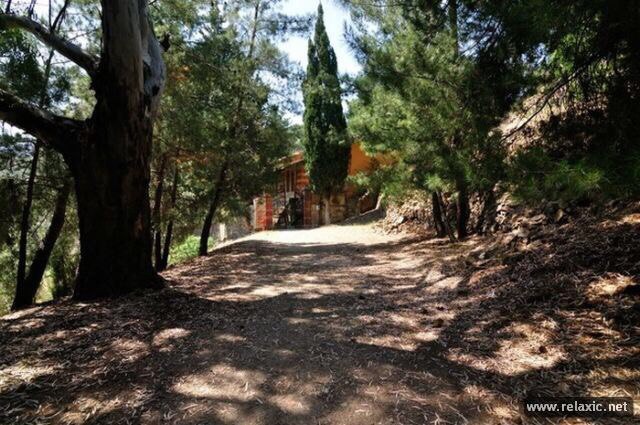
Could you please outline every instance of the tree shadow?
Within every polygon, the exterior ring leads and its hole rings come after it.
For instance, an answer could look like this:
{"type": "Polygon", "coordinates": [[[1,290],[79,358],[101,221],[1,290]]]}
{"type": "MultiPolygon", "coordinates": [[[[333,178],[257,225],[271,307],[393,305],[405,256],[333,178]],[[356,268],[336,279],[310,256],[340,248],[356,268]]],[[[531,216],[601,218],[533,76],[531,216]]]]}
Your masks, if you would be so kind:
{"type": "MultiPolygon", "coordinates": [[[[16,314],[0,320],[0,423],[63,423],[298,424],[523,423],[519,402],[525,395],[591,395],[598,391],[637,392],[639,358],[636,317],[631,314],[620,320],[610,319],[612,309],[638,305],[632,297],[619,293],[587,303],[593,283],[617,274],[637,277],[640,258],[627,244],[640,236],[639,226],[622,225],[606,228],[594,224],[543,246],[536,246],[515,261],[497,258],[479,267],[473,254],[488,241],[478,238],[456,245],[415,238],[370,245],[351,243],[321,244],[245,240],[166,273],[171,286],[163,291],[90,304],[76,304],[66,301],[16,314]]],[[[629,423],[612,419],[605,423],[629,423]]]]}

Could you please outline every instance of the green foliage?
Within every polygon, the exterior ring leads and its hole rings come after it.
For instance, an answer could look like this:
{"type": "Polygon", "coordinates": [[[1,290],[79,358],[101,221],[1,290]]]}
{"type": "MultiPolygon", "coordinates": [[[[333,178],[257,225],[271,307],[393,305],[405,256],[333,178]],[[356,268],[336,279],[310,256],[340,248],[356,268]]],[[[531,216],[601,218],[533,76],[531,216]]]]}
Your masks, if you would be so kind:
{"type": "Polygon", "coordinates": [[[371,152],[395,152],[399,158],[398,174],[410,173],[408,179],[389,178],[391,182],[403,181],[411,188],[455,192],[462,180],[470,190],[485,191],[501,181],[508,181],[523,200],[537,202],[542,199],[557,200],[602,199],[615,196],[637,196],[639,128],[634,119],[640,112],[640,46],[637,29],[640,10],[636,1],[607,2],[603,0],[568,2],[529,0],[521,2],[476,2],[461,0],[450,2],[369,2],[365,0],[345,1],[351,8],[355,23],[351,41],[365,67],[364,75],[355,82],[358,99],[351,104],[350,127],[371,152]],[[508,160],[502,136],[495,130],[513,106],[532,93],[534,89],[562,97],[562,114],[552,119],[543,130],[542,143],[508,160]]]}
{"type": "MultiPolygon", "coordinates": [[[[174,235],[177,240],[185,239],[200,227],[217,190],[217,183],[223,167],[227,169],[216,220],[246,215],[252,199],[276,181],[276,162],[289,152],[294,136],[283,116],[286,106],[276,101],[276,96],[287,96],[288,91],[279,84],[282,77],[296,74],[285,56],[275,45],[275,41],[285,36],[288,31],[301,29],[305,20],[281,15],[273,11],[279,0],[249,0],[230,2],[223,8],[204,6],[200,8],[199,19],[189,23],[189,33],[178,32],[172,37],[174,45],[165,57],[168,67],[168,80],[160,118],[156,125],[155,164],[156,176],[163,157],[169,158],[169,168],[164,177],[164,193],[161,219],[163,226],[171,219],[175,222],[174,235]],[[169,210],[168,201],[174,166],[180,170],[180,182],[176,209],[169,210]]],[[[168,16],[178,12],[162,12],[168,16]]]]}
{"type": "MultiPolygon", "coordinates": [[[[366,72],[356,83],[359,99],[351,104],[350,126],[353,131],[370,152],[395,152],[402,162],[397,171],[406,178],[392,178],[394,187],[401,181],[407,183],[407,189],[455,191],[462,180],[473,191],[492,187],[501,176],[505,154],[499,136],[490,132],[508,108],[503,105],[492,110],[488,106],[508,103],[504,96],[511,96],[512,88],[499,91],[478,90],[484,83],[475,80],[483,67],[478,58],[456,57],[455,44],[447,31],[438,32],[426,43],[420,30],[405,23],[393,25],[385,39],[375,41],[366,35],[360,42],[367,53],[366,72]]],[[[504,86],[512,84],[510,80],[504,86]]]]}
{"type": "Polygon", "coordinates": [[[397,163],[392,166],[378,166],[374,167],[373,171],[368,173],[359,173],[353,176],[348,177],[348,182],[355,185],[359,189],[364,192],[368,191],[381,196],[387,201],[400,200],[404,199],[409,193],[411,186],[410,182],[411,174],[410,169],[401,163],[397,163]]]}
{"type": "Polygon", "coordinates": [[[328,194],[342,187],[347,176],[350,147],[350,143],[347,133],[347,126],[342,107],[340,83],[337,74],[337,61],[335,53],[330,43],[324,24],[323,10],[320,4],[318,11],[318,17],[316,25],[314,39],[309,41],[307,74],[303,84],[304,106],[305,104],[304,121],[305,136],[304,140],[305,162],[311,185],[314,190],[322,194],[328,194]]]}
{"type": "Polygon", "coordinates": [[[47,70],[43,63],[48,61],[50,52],[41,52],[32,37],[19,30],[2,31],[0,38],[0,87],[20,95],[21,98],[43,105],[53,105],[67,99],[70,83],[66,72],[54,66],[47,70]]]}
{"type": "Polygon", "coordinates": [[[23,98],[36,102],[39,100],[42,91],[46,84],[45,77],[38,60],[39,54],[35,46],[25,34],[19,30],[5,30],[0,37],[0,86],[15,93],[20,93],[23,98]]]}
{"type": "MultiPolygon", "coordinates": [[[[176,244],[172,249],[169,261],[169,265],[178,265],[187,262],[192,259],[198,257],[199,240],[198,236],[190,235],[180,243],[176,244]]],[[[212,238],[209,243],[209,249],[215,247],[216,243],[212,238]]]]}
{"type": "Polygon", "coordinates": [[[515,184],[514,191],[515,196],[524,202],[539,202],[546,199],[568,202],[593,198],[602,187],[604,176],[603,171],[589,164],[582,160],[572,163],[566,160],[554,161],[543,149],[537,148],[520,153],[514,158],[510,168],[510,181],[515,184]]]}
{"type": "Polygon", "coordinates": [[[19,204],[21,200],[22,192],[19,175],[26,167],[29,156],[28,148],[30,143],[18,136],[2,135],[0,138],[0,250],[5,246],[12,246],[17,237],[16,230],[20,212],[19,204]]]}
{"type": "MultiPolygon", "coordinates": [[[[508,180],[514,192],[523,202],[534,203],[544,200],[561,201],[566,203],[586,201],[599,202],[614,198],[640,197],[640,148],[626,149],[622,155],[613,143],[602,146],[591,144],[580,148],[574,147],[562,149],[538,146],[518,152],[509,163],[508,180]]],[[[552,141],[558,141],[557,136],[549,136],[552,141]]],[[[560,125],[564,127],[568,124],[564,122],[560,125]]]]}
{"type": "Polygon", "coordinates": [[[14,254],[7,247],[0,245],[0,271],[2,271],[0,274],[0,315],[8,313],[12,302],[15,289],[16,275],[16,259],[14,254]]]}
{"type": "Polygon", "coordinates": [[[572,2],[528,2],[530,16],[542,17],[536,31],[547,53],[540,64],[540,73],[547,93],[561,87],[562,112],[551,117],[542,127],[542,139],[540,143],[519,153],[513,162],[510,173],[511,182],[522,199],[531,203],[541,199],[569,201],[588,200],[603,200],[614,197],[638,196],[638,167],[640,131],[635,119],[640,113],[640,44],[637,27],[640,11],[637,2],[624,0],[620,1],[585,0],[572,2]]]}
{"type": "MultiPolygon", "coordinates": [[[[65,225],[53,251],[50,260],[50,267],[51,295],[53,299],[72,294],[75,281],[76,272],[79,264],[80,257],[80,253],[77,230],[78,226],[76,210],[68,208],[65,225]]],[[[69,207],[73,203],[69,201],[69,207]]]]}

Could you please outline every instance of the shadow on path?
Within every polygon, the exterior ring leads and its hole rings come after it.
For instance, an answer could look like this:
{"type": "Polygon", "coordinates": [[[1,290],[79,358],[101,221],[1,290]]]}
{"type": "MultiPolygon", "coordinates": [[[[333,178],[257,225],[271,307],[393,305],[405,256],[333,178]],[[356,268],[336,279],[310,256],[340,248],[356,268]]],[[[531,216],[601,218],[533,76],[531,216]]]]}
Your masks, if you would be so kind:
{"type": "MultiPolygon", "coordinates": [[[[548,247],[529,254],[538,262],[522,261],[508,267],[499,262],[477,267],[470,254],[485,242],[479,239],[458,245],[412,238],[360,243],[361,232],[371,232],[371,228],[344,226],[330,231],[352,232],[353,242],[290,242],[248,239],[214,252],[211,256],[169,271],[166,275],[172,286],[165,291],[94,304],[61,303],[6,317],[0,323],[0,423],[137,423],[306,425],[413,424],[441,423],[506,424],[524,423],[518,403],[526,394],[584,395],[613,390],[619,395],[638,390],[638,337],[632,333],[635,325],[624,320],[608,320],[603,306],[586,303],[586,284],[616,273],[638,273],[638,265],[629,266],[633,253],[604,269],[593,258],[580,264],[581,252],[572,253],[576,263],[556,270],[548,247]],[[573,272],[592,277],[582,287],[555,281],[550,292],[550,279],[562,279],[573,272]]],[[[640,236],[638,226],[615,230],[620,238],[640,236]]],[[[615,300],[624,307],[628,297],[615,300]]],[[[555,255],[562,255],[562,248],[554,247],[555,255]]]]}

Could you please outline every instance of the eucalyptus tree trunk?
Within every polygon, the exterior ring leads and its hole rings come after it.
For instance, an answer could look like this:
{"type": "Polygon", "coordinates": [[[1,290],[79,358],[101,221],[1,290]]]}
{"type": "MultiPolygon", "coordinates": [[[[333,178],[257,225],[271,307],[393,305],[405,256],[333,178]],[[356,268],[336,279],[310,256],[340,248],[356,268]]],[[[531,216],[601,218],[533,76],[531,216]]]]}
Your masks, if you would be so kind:
{"type": "Polygon", "coordinates": [[[79,154],[70,162],[75,177],[80,227],[81,256],[75,294],[76,299],[87,299],[124,294],[133,290],[158,286],[160,281],[151,264],[151,230],[149,192],[153,121],[164,82],[164,64],[161,57],[161,48],[150,26],[146,1],[132,0],[102,0],[103,54],[98,71],[99,77],[94,81],[97,103],[79,154]]]}
{"type": "Polygon", "coordinates": [[[26,102],[15,95],[0,89],[0,119],[28,132],[62,154],[73,175],[78,209],[81,255],[74,296],[82,300],[121,295],[135,290],[160,287],[162,282],[152,267],[151,230],[149,198],[150,162],[153,124],[164,85],[165,73],[161,47],[153,32],[146,0],[102,0],[102,53],[99,59],[70,42],[59,37],[28,17],[0,14],[0,28],[16,28],[30,33],[85,70],[91,78],[97,104],[90,119],[80,121],[56,115],[26,102]]]}

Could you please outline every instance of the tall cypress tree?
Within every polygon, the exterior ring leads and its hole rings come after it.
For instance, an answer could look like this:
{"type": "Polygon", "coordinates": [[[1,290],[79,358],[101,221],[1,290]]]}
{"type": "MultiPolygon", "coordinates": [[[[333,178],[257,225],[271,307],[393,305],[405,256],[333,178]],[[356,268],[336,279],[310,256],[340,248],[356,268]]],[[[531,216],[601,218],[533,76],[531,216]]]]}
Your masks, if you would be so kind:
{"type": "Polygon", "coordinates": [[[328,38],[323,19],[323,9],[320,3],[314,38],[309,41],[307,74],[303,86],[303,91],[305,108],[304,119],[304,127],[305,131],[304,144],[306,168],[309,176],[312,189],[323,196],[328,197],[334,192],[342,188],[348,173],[348,167],[350,151],[350,144],[347,134],[347,126],[341,102],[341,90],[337,72],[337,58],[328,38]]]}

